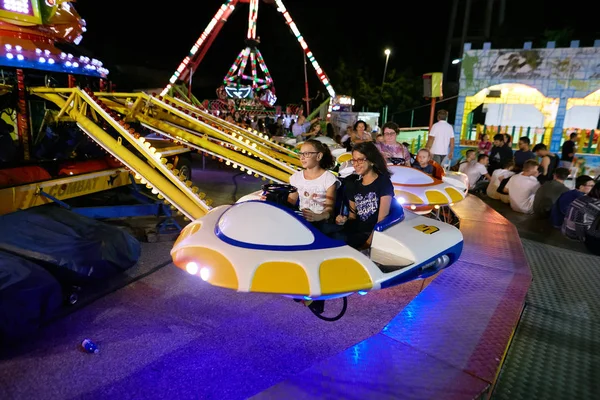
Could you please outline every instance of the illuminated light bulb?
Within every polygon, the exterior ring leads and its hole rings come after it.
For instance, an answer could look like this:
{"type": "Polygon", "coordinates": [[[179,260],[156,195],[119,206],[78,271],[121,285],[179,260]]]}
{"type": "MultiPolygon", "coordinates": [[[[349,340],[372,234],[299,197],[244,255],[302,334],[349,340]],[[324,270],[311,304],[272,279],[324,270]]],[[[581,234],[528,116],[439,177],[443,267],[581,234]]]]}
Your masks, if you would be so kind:
{"type": "Polygon", "coordinates": [[[439,209],[441,207],[439,205],[435,205],[434,207],[435,209],[439,209]]]}
{"type": "Polygon", "coordinates": [[[16,45],[18,46],[15,46],[15,50],[18,52],[22,51],[22,47],[20,45],[16,45]]]}
{"type": "Polygon", "coordinates": [[[157,159],[161,160],[162,156],[163,155],[159,152],[156,152],[156,149],[154,149],[154,153],[155,151],[154,155],[157,159]]]}
{"type": "Polygon", "coordinates": [[[247,173],[248,175],[252,175],[252,171],[248,170],[247,173]]]}
{"type": "Polygon", "coordinates": [[[415,205],[411,205],[410,209],[411,207],[411,210],[415,210],[416,208],[416,206],[415,205]]]}
{"type": "Polygon", "coordinates": [[[20,61],[24,60],[24,56],[22,54],[18,54],[17,57],[18,60],[20,61]]]}
{"type": "Polygon", "coordinates": [[[210,277],[210,270],[206,267],[204,267],[200,269],[200,278],[204,281],[208,281],[208,280],[210,277]]]}
{"type": "Polygon", "coordinates": [[[50,58],[49,57],[48,62],[50,65],[51,65],[55,63],[54,59],[50,58]]]}
{"type": "Polygon", "coordinates": [[[142,179],[141,174],[140,176],[137,172],[135,175],[135,180],[140,180],[142,179]]]}
{"type": "Polygon", "coordinates": [[[8,52],[9,51],[12,49],[12,45],[8,44],[5,44],[5,48],[8,52]]]}
{"type": "Polygon", "coordinates": [[[228,166],[232,164],[231,163],[228,159],[226,162],[226,166],[227,164],[228,166]]]}
{"type": "Polygon", "coordinates": [[[188,262],[186,265],[186,271],[191,274],[193,275],[197,274],[199,269],[197,264],[194,262],[188,262]]]}
{"type": "Polygon", "coordinates": [[[41,63],[45,63],[46,61],[47,60],[43,57],[39,57],[38,61],[41,63]]]}
{"type": "Polygon", "coordinates": [[[155,188],[153,188],[151,192],[153,192],[151,193],[156,195],[160,192],[155,188]]]}
{"type": "Polygon", "coordinates": [[[144,185],[147,184],[147,181],[142,177],[141,176],[140,183],[144,185]]]}
{"type": "Polygon", "coordinates": [[[13,59],[14,57],[15,56],[11,53],[7,53],[6,56],[8,59],[13,59]]]}
{"type": "Polygon", "coordinates": [[[42,50],[38,48],[35,49],[36,54],[39,54],[37,55],[41,54],[42,50]]]}
{"type": "Polygon", "coordinates": [[[72,66],[76,68],[80,66],[79,65],[77,62],[73,62],[72,65],[72,66]]]}

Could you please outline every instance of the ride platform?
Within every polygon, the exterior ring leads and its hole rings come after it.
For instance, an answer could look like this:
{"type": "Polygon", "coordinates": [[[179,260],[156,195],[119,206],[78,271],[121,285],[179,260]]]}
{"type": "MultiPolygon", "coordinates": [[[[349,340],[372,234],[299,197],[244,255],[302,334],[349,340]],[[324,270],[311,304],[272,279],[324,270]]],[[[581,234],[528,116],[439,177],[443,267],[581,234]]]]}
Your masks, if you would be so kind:
{"type": "Polygon", "coordinates": [[[334,323],[319,321],[301,305],[281,296],[261,294],[241,294],[204,284],[171,265],[101,299],[81,310],[45,328],[38,337],[15,349],[0,363],[1,397],[88,398],[128,392],[138,398],[153,398],[169,396],[212,398],[347,398],[359,396],[373,398],[476,398],[490,392],[521,313],[531,276],[518,234],[510,223],[478,199],[470,196],[453,208],[460,217],[465,243],[462,259],[432,280],[410,282],[405,285],[350,298],[347,316],[334,323]],[[83,337],[92,337],[102,350],[97,357],[73,350],[83,337]],[[96,379],[87,382],[85,377],[93,373],[96,379]],[[484,223],[486,235],[480,234],[484,223]]]}

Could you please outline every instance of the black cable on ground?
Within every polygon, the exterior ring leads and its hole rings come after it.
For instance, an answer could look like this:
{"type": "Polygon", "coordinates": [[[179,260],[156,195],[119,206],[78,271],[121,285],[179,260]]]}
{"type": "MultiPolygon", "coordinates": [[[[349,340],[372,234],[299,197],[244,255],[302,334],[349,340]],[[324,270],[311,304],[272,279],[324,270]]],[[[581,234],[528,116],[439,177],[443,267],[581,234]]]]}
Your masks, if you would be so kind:
{"type": "Polygon", "coordinates": [[[327,317],[320,314],[316,312],[316,311],[309,307],[309,308],[314,315],[318,318],[325,321],[332,322],[336,321],[340,319],[345,315],[347,309],[347,305],[348,301],[346,296],[341,299],[343,300],[343,304],[342,309],[339,314],[334,317],[327,317]]]}

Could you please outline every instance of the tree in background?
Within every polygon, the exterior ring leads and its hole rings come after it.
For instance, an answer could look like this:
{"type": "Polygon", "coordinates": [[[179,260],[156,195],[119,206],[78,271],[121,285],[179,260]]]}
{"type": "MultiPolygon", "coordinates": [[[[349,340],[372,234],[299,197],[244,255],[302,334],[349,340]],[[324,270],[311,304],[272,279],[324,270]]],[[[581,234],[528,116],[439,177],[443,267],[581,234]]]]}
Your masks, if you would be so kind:
{"type": "Polygon", "coordinates": [[[362,110],[379,111],[387,104],[389,116],[409,109],[423,103],[422,94],[422,82],[420,76],[416,76],[409,71],[398,71],[394,69],[388,70],[383,88],[381,82],[381,76],[371,74],[368,68],[353,67],[340,60],[337,67],[333,72],[332,76],[337,93],[352,96],[355,100],[355,110],[362,110]]]}

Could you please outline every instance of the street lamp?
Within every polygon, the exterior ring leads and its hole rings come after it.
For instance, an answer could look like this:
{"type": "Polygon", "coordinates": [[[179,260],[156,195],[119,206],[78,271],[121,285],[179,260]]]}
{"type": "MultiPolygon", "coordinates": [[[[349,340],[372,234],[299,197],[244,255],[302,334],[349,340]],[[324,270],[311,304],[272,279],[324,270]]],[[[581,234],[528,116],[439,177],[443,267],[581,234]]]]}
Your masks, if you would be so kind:
{"type": "Polygon", "coordinates": [[[385,82],[386,75],[389,58],[391,51],[390,49],[385,49],[384,53],[386,56],[385,66],[384,69],[382,82],[382,86],[381,93],[383,90],[383,86],[385,82]]]}
{"type": "Polygon", "coordinates": [[[452,60],[452,64],[454,65],[458,64],[463,60],[459,58],[452,60]]]}

